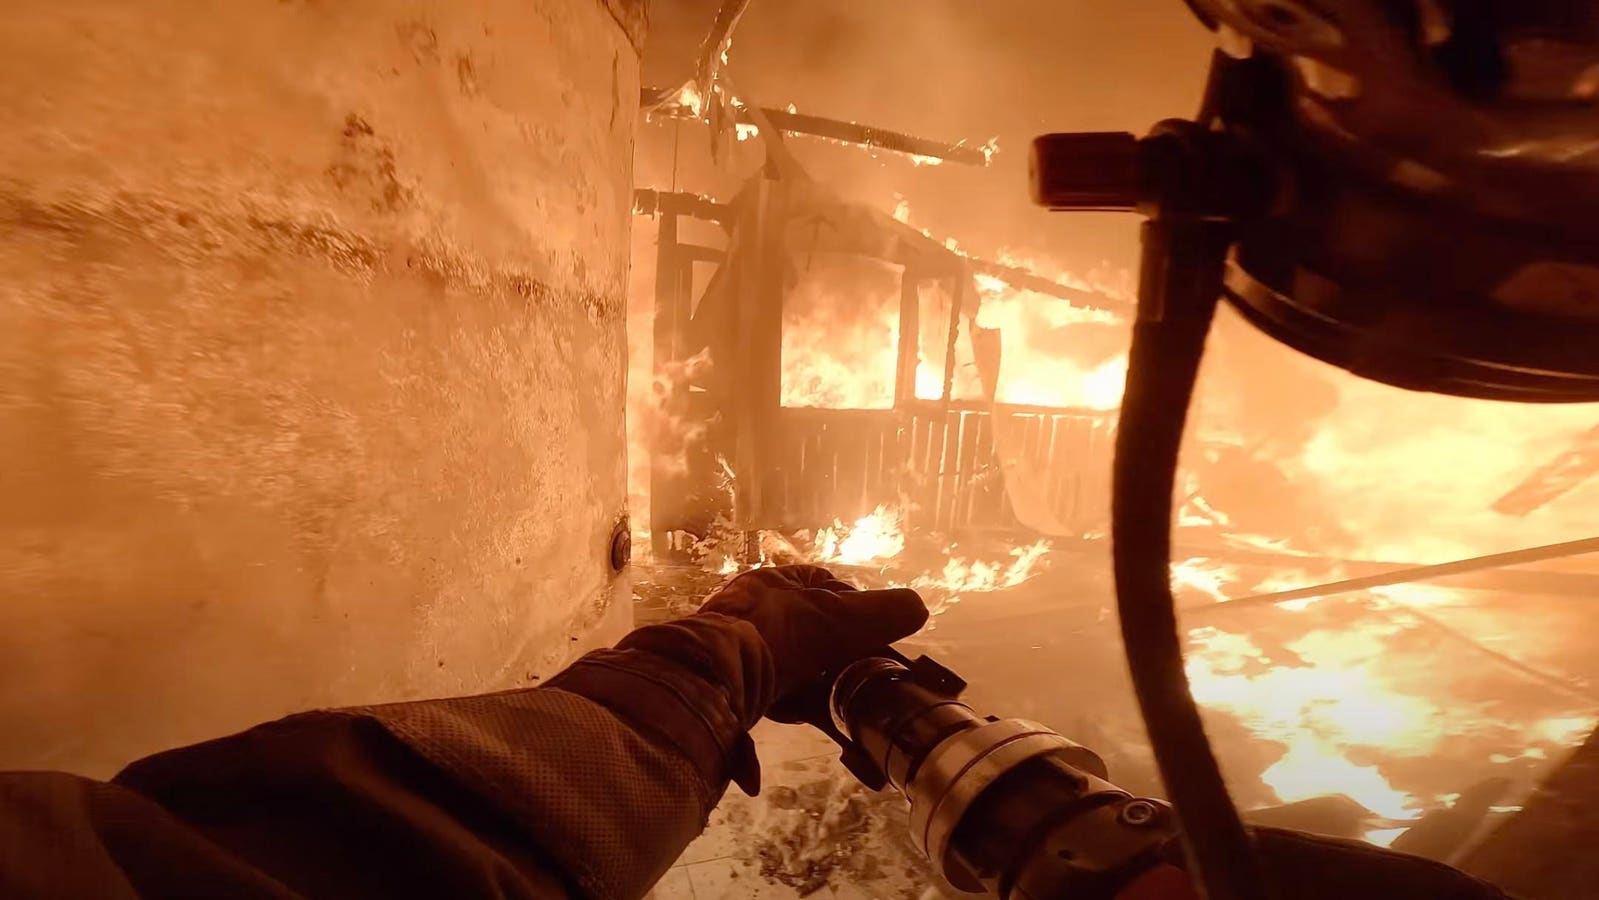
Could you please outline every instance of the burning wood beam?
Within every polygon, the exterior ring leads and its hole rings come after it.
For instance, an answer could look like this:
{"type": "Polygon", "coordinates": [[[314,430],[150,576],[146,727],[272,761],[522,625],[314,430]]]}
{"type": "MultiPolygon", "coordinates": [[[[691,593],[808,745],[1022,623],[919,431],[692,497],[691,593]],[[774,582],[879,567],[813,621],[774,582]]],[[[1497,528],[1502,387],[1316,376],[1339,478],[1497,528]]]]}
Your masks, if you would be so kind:
{"type": "MultiPolygon", "coordinates": [[[[964,142],[949,143],[914,136],[878,127],[775,108],[761,107],[761,111],[779,131],[792,134],[804,134],[832,139],[876,149],[883,149],[922,159],[933,159],[970,165],[985,166],[989,163],[993,150],[984,146],[972,146],[964,142]]],[[[740,121],[746,115],[741,110],[740,121]]]]}
{"type": "Polygon", "coordinates": [[[974,273],[986,274],[1018,289],[1053,296],[1079,305],[1088,306],[1116,313],[1128,314],[1133,311],[1133,304],[1129,301],[1112,298],[1104,294],[1072,287],[1024,268],[993,261],[971,258],[970,266],[974,273]]]}
{"type": "Polygon", "coordinates": [[[634,194],[633,215],[652,216],[659,214],[673,217],[683,215],[724,224],[732,218],[730,205],[701,195],[685,192],[672,192],[646,188],[636,188],[634,194]]]}
{"type": "MultiPolygon", "coordinates": [[[[735,122],[760,127],[760,118],[764,117],[776,131],[791,134],[805,134],[870,148],[892,151],[923,160],[934,160],[981,166],[987,166],[994,151],[990,146],[974,146],[963,141],[952,143],[925,138],[868,125],[771,107],[735,107],[735,122]]],[[[681,88],[642,88],[640,96],[641,107],[652,115],[673,118],[699,119],[699,115],[693,110],[676,102],[681,92],[681,88]]]]}
{"type": "MultiPolygon", "coordinates": [[[[986,274],[1015,288],[1062,299],[1077,305],[1088,306],[1116,313],[1131,313],[1133,304],[1106,295],[1073,287],[1019,266],[973,257],[961,257],[974,273],[986,274]]],[[[730,205],[705,196],[687,192],[664,191],[652,188],[636,188],[634,194],[633,214],[642,216],[681,215],[726,224],[732,217],[730,205]]]]}
{"type": "Polygon", "coordinates": [[[1599,538],[1588,538],[1431,565],[1410,567],[1308,587],[1265,594],[1252,595],[1201,608],[1210,611],[1219,611],[1284,602],[1292,600],[1314,598],[1509,566],[1599,552],[1599,538]]]}

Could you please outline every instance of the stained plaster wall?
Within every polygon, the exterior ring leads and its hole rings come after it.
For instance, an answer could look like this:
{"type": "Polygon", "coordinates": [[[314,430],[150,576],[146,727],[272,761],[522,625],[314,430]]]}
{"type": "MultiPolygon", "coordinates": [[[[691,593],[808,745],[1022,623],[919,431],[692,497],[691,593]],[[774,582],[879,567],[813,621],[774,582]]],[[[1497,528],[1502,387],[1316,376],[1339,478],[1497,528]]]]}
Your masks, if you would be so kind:
{"type": "Polygon", "coordinates": [[[21,0],[0,16],[0,767],[59,768],[105,776],[133,757],[309,707],[397,700],[538,683],[581,649],[613,639],[629,622],[627,577],[607,564],[611,531],[624,512],[624,310],[641,0],[234,0],[220,5],[164,0],[21,0]]]}

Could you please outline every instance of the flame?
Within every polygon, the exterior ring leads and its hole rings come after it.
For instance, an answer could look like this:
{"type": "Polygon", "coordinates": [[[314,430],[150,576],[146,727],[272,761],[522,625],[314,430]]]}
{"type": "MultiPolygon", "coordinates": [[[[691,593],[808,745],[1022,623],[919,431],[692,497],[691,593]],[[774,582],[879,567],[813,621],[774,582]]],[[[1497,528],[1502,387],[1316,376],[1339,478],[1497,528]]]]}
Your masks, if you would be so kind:
{"type": "Polygon", "coordinates": [[[815,557],[818,561],[860,566],[888,560],[897,556],[905,549],[905,536],[900,524],[900,512],[887,506],[880,505],[871,513],[858,519],[849,527],[836,520],[832,526],[821,529],[817,532],[815,557]]]}
{"type": "Polygon", "coordinates": [[[676,102],[681,106],[690,110],[695,117],[699,117],[703,114],[704,103],[703,98],[696,84],[692,81],[688,81],[681,86],[676,97],[676,102]]]}
{"type": "Polygon", "coordinates": [[[1393,788],[1375,766],[1360,766],[1351,762],[1332,746],[1316,738],[1299,735],[1289,741],[1285,755],[1261,774],[1262,779],[1283,802],[1295,802],[1334,793],[1346,795],[1373,812],[1391,819],[1411,819],[1418,814],[1416,797],[1393,788]]]}
{"type": "MultiPolygon", "coordinates": [[[[952,555],[937,575],[927,573],[913,578],[904,585],[917,589],[929,603],[929,614],[935,618],[963,600],[966,595],[976,593],[989,593],[1018,586],[1031,578],[1052,549],[1051,542],[1042,539],[1032,543],[1011,548],[1008,552],[1009,561],[973,559],[952,555]]],[[[936,626],[929,625],[928,631],[936,626]]]]}
{"type": "Polygon", "coordinates": [[[1000,402],[1042,406],[1110,410],[1120,405],[1129,361],[1125,352],[1119,352],[1100,362],[1083,361],[1077,346],[1081,342],[1072,326],[1113,324],[1116,317],[1102,310],[1077,306],[1059,298],[1014,288],[993,274],[979,273],[975,278],[981,300],[976,319],[979,327],[999,330],[1003,346],[997,396],[1000,402]]]}
{"type": "Polygon", "coordinates": [[[1029,271],[1056,282],[1062,286],[1090,293],[1096,293],[1120,302],[1132,302],[1136,295],[1135,286],[1130,272],[1124,268],[1105,265],[1092,269],[1086,273],[1077,273],[1062,268],[1046,255],[1017,248],[1001,248],[996,254],[996,260],[1004,265],[1029,271]]]}
{"type": "MultiPolygon", "coordinates": [[[[786,406],[846,409],[885,409],[893,407],[900,335],[900,276],[897,268],[817,254],[809,258],[784,306],[782,403],[786,406]]],[[[999,331],[1002,349],[996,400],[1002,403],[1111,411],[1120,404],[1128,362],[1116,317],[1106,311],[1078,306],[1057,297],[1017,289],[989,273],[974,274],[978,295],[976,326],[999,331]],[[1122,346],[1086,360],[1079,348],[1084,338],[1076,326],[1094,326],[1096,347],[1122,346]]],[[[922,309],[914,392],[922,400],[942,397],[949,300],[936,281],[917,286],[922,309]]],[[[954,395],[969,399],[981,396],[969,340],[958,339],[954,395]]],[[[891,214],[897,221],[910,222],[910,203],[899,195],[891,214]]],[[[953,252],[962,252],[952,238],[944,241],[953,252]]]]}
{"type": "MultiPolygon", "coordinates": [[[[841,409],[889,409],[894,405],[900,334],[900,270],[854,257],[833,257],[817,253],[791,290],[785,307],[782,340],[781,402],[784,406],[841,409]]],[[[913,388],[918,399],[938,399],[943,393],[942,358],[945,312],[923,324],[917,347],[938,350],[940,356],[932,365],[919,353],[913,388]]],[[[975,375],[965,369],[957,371],[957,395],[975,395],[975,375]]],[[[939,302],[931,287],[924,298],[924,308],[935,310],[939,302]]]]}
{"type": "Polygon", "coordinates": [[[1195,557],[1170,565],[1170,576],[1174,592],[1180,592],[1185,589],[1198,591],[1219,602],[1225,602],[1228,598],[1222,587],[1236,579],[1239,567],[1223,564],[1217,564],[1203,557],[1195,557]]]}
{"type": "Polygon", "coordinates": [[[973,560],[969,561],[962,557],[950,557],[938,577],[925,576],[912,582],[913,586],[920,588],[937,588],[957,593],[978,592],[990,592],[1017,586],[1032,577],[1035,566],[1053,548],[1048,540],[1040,540],[1034,543],[1009,550],[1010,562],[973,560]]]}
{"type": "Polygon", "coordinates": [[[1599,720],[1592,716],[1567,716],[1547,718],[1536,722],[1530,730],[1534,736],[1549,743],[1564,745],[1573,745],[1582,741],[1589,733],[1593,732],[1599,720]]]}
{"type": "MultiPolygon", "coordinates": [[[[1336,793],[1347,795],[1378,815],[1393,820],[1413,819],[1430,804],[1395,784],[1384,765],[1434,757],[1462,741],[1479,740],[1496,747],[1508,741],[1529,745],[1518,755],[1484,754],[1485,761],[1496,765],[1549,758],[1549,752],[1578,743],[1595,726],[1596,718],[1587,712],[1524,718],[1506,717],[1500,698],[1472,700],[1460,695],[1454,679],[1427,681],[1425,675],[1436,676],[1436,664],[1416,656],[1420,622],[1392,611],[1393,602],[1374,592],[1367,597],[1341,601],[1350,609],[1387,612],[1331,627],[1318,627],[1280,645],[1280,653],[1266,653],[1252,636],[1211,626],[1190,629],[1186,669],[1194,698],[1207,708],[1232,714],[1257,737],[1281,745],[1282,755],[1260,774],[1260,780],[1283,803],[1336,793]]],[[[1388,595],[1441,603],[1440,587],[1408,585],[1416,591],[1388,590],[1388,595]]],[[[1199,559],[1191,569],[1206,572],[1205,586],[1215,584],[1216,567],[1202,568],[1199,559]]],[[[1376,842],[1394,835],[1382,829],[1367,835],[1376,842]]],[[[1286,604],[1277,607],[1278,615],[1300,615],[1286,604]]]]}
{"type": "MultiPolygon", "coordinates": [[[[1599,502],[1599,478],[1592,478],[1522,516],[1496,511],[1496,501],[1599,424],[1599,404],[1512,404],[1412,392],[1366,380],[1305,357],[1262,336],[1225,306],[1218,315],[1196,402],[1198,431],[1211,436],[1231,433],[1261,469],[1275,468],[1283,478],[1275,483],[1292,492],[1294,516],[1283,527],[1315,530],[1301,535],[1299,543],[1319,555],[1429,564],[1591,535],[1592,511],[1599,502]]],[[[1282,490],[1248,491],[1239,488],[1226,504],[1234,517],[1284,506],[1282,490]]]]}
{"type": "Polygon", "coordinates": [[[854,328],[830,337],[824,326],[785,327],[782,337],[782,368],[781,401],[784,406],[841,409],[887,409],[893,407],[899,326],[897,314],[885,311],[868,321],[858,321],[854,328]]]}
{"type": "Polygon", "coordinates": [[[1393,787],[1374,766],[1356,764],[1345,756],[1350,748],[1379,747],[1394,754],[1419,755],[1433,750],[1441,736],[1439,709],[1428,701],[1396,692],[1376,672],[1372,662],[1380,656],[1382,625],[1350,633],[1316,632],[1286,646],[1299,664],[1282,664],[1263,653],[1250,637],[1207,626],[1190,631],[1191,652],[1185,665],[1194,697],[1205,706],[1234,713],[1256,736],[1284,745],[1284,755],[1260,776],[1284,803],[1332,793],[1343,793],[1375,812],[1393,818],[1410,818],[1416,814],[1417,798],[1393,787]]]}
{"type": "MultiPolygon", "coordinates": [[[[1172,565],[1173,589],[1219,602],[1243,593],[1285,590],[1349,577],[1339,558],[1431,563],[1589,535],[1599,483],[1582,484],[1519,518],[1495,511],[1495,502],[1599,422],[1597,407],[1519,406],[1411,393],[1366,381],[1299,356],[1245,329],[1235,313],[1222,312],[1202,379],[1195,420],[1208,448],[1231,446],[1235,467],[1229,482],[1224,453],[1190,454],[1180,526],[1206,528],[1232,548],[1305,557],[1304,562],[1244,579],[1240,569],[1200,557],[1172,565]],[[1242,529],[1262,524],[1281,533],[1250,534],[1242,529]]],[[[1528,767],[1554,758],[1594,729],[1590,710],[1558,711],[1565,701],[1534,688],[1517,704],[1503,702],[1505,676],[1446,657],[1414,610],[1545,666],[1564,649],[1557,634],[1525,628],[1512,607],[1434,583],[1389,585],[1353,595],[1298,600],[1235,619],[1237,632],[1208,627],[1191,630],[1187,668],[1194,695],[1206,708],[1235,716],[1254,736],[1280,745],[1282,755],[1260,774],[1260,781],[1285,803],[1327,793],[1345,793],[1381,816],[1401,821],[1439,803],[1436,790],[1414,793],[1416,760],[1439,758],[1528,767]],[[1469,697],[1462,682],[1490,685],[1494,687],[1469,697]]],[[[1386,844],[1400,832],[1389,823],[1366,836],[1386,844]]]]}
{"type": "MultiPolygon", "coordinates": [[[[1202,384],[1194,429],[1211,445],[1226,443],[1248,459],[1250,479],[1232,492],[1200,460],[1187,460],[1179,524],[1235,549],[1306,557],[1274,572],[1248,571],[1215,552],[1174,563],[1172,587],[1194,603],[1345,578],[1344,567],[1326,557],[1427,563],[1587,534],[1599,495],[1598,478],[1519,518],[1493,511],[1494,501],[1599,421],[1596,406],[1525,407],[1413,394],[1365,382],[1226,325],[1237,316],[1224,310],[1202,384]],[[1258,507],[1282,511],[1261,526],[1258,507]],[[1277,482],[1254,477],[1273,468],[1283,476],[1277,482]],[[1269,393],[1264,407],[1249,398],[1269,393]]],[[[1464,670],[1439,671],[1435,660],[1415,660],[1419,627],[1403,610],[1443,614],[1460,604],[1458,592],[1432,584],[1384,587],[1349,598],[1304,599],[1191,632],[1187,670],[1195,698],[1212,712],[1236,717],[1254,736],[1278,747],[1275,759],[1245,774],[1282,803],[1341,792],[1389,820],[1406,821],[1439,802],[1439,784],[1414,787],[1405,770],[1471,736],[1493,735],[1498,742],[1475,757],[1487,764],[1528,766],[1549,762],[1595,727],[1587,710],[1486,704],[1455,692],[1464,670]],[[1345,606],[1383,615],[1336,617],[1345,606]],[[1288,636],[1262,634],[1261,622],[1282,626],[1288,636]]],[[[895,400],[900,291],[897,268],[835,270],[819,255],[806,262],[784,308],[782,402],[788,406],[889,410],[895,400]]],[[[1006,403],[1111,410],[1120,402],[1127,369],[1125,333],[1111,313],[1023,290],[987,273],[977,274],[976,325],[1000,331],[1002,351],[997,399],[1006,403]]],[[[861,518],[820,527],[801,555],[820,564],[879,567],[895,582],[923,590],[937,613],[969,596],[1013,587],[1034,576],[1051,549],[1043,540],[1008,549],[994,559],[944,548],[946,556],[916,566],[900,509],[882,505],[861,518]]],[[[947,299],[942,316],[922,314],[913,392],[925,400],[942,396],[947,299]]],[[[1067,286],[1127,300],[1131,280],[1122,270],[1072,274],[1020,252],[1001,252],[999,259],[1067,286]]],[[[705,565],[725,574],[780,558],[763,537],[757,561],[706,544],[705,565]]],[[[969,347],[960,344],[953,380],[956,397],[976,397],[969,347]]],[[[1476,605],[1472,619],[1500,638],[1515,614],[1476,605]]],[[[1374,842],[1390,842],[1401,830],[1389,823],[1366,834],[1374,842]]],[[[911,202],[895,195],[892,218],[911,223],[911,202]]],[[[924,293],[925,308],[938,309],[939,297],[924,293]]],[[[741,140],[757,132],[741,125],[741,140]]]]}

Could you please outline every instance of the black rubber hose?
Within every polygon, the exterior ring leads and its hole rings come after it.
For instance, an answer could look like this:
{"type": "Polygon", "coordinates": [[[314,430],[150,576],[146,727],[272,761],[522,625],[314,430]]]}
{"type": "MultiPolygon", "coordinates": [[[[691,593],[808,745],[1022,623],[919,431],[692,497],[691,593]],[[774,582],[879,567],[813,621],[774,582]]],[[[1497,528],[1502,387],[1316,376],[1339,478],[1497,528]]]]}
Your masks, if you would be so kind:
{"type": "Polygon", "coordinates": [[[1181,822],[1192,874],[1208,900],[1265,900],[1270,896],[1248,835],[1226,789],[1189,688],[1169,577],[1173,488],[1185,422],[1204,345],[1221,287],[1221,272],[1232,230],[1224,223],[1196,220],[1154,220],[1144,223],[1138,314],[1131,347],[1128,378],[1120,415],[1113,472],[1113,553],[1121,631],[1135,691],[1166,788],[1181,822]]]}

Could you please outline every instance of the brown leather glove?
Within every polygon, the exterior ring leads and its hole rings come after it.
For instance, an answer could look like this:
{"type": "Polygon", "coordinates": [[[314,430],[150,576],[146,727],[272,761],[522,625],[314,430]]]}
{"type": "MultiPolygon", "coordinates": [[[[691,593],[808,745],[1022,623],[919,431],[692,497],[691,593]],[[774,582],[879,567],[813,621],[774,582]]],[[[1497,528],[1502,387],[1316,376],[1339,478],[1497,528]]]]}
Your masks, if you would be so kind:
{"type": "Polygon", "coordinates": [[[738,576],[706,601],[699,612],[723,615],[752,623],[769,650],[775,670],[774,695],[779,701],[822,675],[918,631],[928,620],[928,611],[918,594],[911,589],[859,590],[823,568],[804,564],[756,569],[738,576]]]}

